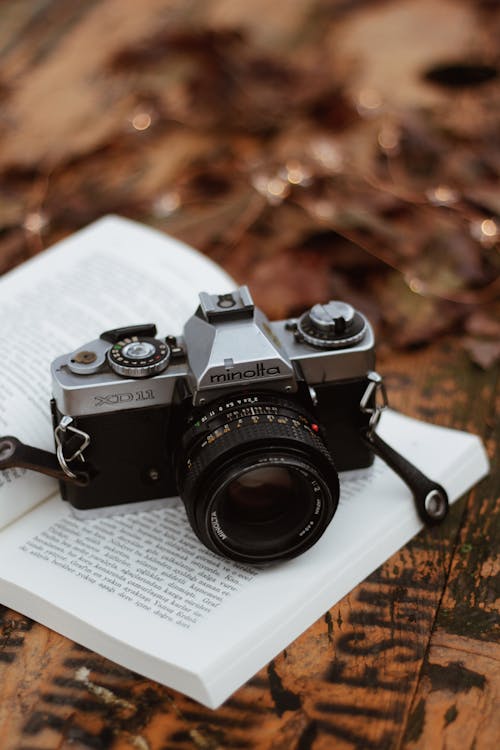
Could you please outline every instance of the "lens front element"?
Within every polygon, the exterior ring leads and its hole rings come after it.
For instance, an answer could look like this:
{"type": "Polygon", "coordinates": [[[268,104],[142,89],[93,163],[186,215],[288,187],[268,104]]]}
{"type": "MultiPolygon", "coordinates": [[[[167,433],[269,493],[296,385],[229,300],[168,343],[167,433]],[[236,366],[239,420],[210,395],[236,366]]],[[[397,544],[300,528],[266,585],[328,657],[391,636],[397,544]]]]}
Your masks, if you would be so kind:
{"type": "Polygon", "coordinates": [[[266,466],[262,467],[258,465],[256,468],[250,468],[231,480],[223,490],[219,513],[224,523],[233,524],[238,526],[242,524],[252,526],[260,527],[283,520],[295,494],[292,473],[289,469],[276,466],[266,466]]]}
{"type": "Polygon", "coordinates": [[[292,456],[276,456],[245,470],[234,478],[230,478],[215,495],[210,514],[211,532],[218,537],[219,546],[224,548],[229,556],[250,554],[254,556],[276,559],[290,556],[290,552],[303,540],[324,515],[324,494],[326,489],[319,479],[314,476],[312,468],[295,461],[292,456]]]}

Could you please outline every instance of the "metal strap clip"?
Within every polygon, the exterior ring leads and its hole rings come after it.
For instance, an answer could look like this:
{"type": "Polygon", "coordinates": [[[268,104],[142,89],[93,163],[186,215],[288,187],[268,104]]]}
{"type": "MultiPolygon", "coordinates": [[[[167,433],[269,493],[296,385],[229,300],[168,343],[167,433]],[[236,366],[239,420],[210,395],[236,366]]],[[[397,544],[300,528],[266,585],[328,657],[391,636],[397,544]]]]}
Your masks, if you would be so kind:
{"type": "Polygon", "coordinates": [[[382,376],[374,371],[370,371],[367,376],[369,382],[360,402],[360,409],[364,414],[371,414],[367,431],[367,435],[370,439],[377,427],[382,413],[388,406],[388,398],[384,382],[382,376]],[[370,405],[373,396],[373,405],[370,405]]]}
{"type": "Polygon", "coordinates": [[[59,464],[64,473],[71,479],[77,479],[77,475],[67,465],[77,459],[84,463],[85,459],[83,453],[90,443],[90,436],[84,432],[71,425],[73,418],[68,416],[63,416],[54,431],[56,443],[56,453],[59,464]],[[82,439],[81,445],[75,450],[71,456],[67,457],[64,456],[64,448],[61,435],[67,435],[67,431],[73,433],[82,439]]]}
{"type": "Polygon", "coordinates": [[[424,522],[431,525],[439,523],[444,520],[448,512],[448,497],[444,488],[426,475],[407,459],[389,445],[375,432],[382,413],[388,405],[388,399],[382,377],[377,372],[369,372],[367,377],[369,382],[360,402],[360,408],[363,413],[370,415],[368,427],[360,433],[370,449],[388,465],[406,483],[413,495],[417,511],[424,522]]]}

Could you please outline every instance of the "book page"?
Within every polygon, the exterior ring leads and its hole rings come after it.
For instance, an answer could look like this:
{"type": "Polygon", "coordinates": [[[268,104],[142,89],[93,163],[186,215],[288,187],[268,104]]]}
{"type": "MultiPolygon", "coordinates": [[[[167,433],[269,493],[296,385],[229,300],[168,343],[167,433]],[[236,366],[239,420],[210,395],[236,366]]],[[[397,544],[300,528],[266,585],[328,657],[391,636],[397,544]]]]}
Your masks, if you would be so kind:
{"type": "MultiPolygon", "coordinates": [[[[129,668],[183,691],[213,708],[218,704],[417,532],[422,526],[409,491],[397,476],[378,459],[374,466],[358,478],[341,477],[341,502],[331,524],[317,544],[297,559],[261,568],[238,564],[211,554],[197,540],[187,522],[182,505],[110,518],[81,521],[72,518],[68,507],[55,497],[0,533],[0,597],[2,601],[129,668]]],[[[479,439],[465,433],[431,426],[391,412],[384,414],[380,432],[384,438],[445,486],[452,502],[487,472],[488,462],[479,439]]]]}
{"type": "MultiPolygon", "coordinates": [[[[0,435],[14,435],[24,442],[53,451],[53,438],[49,408],[50,392],[50,364],[54,358],[98,337],[103,330],[139,323],[156,323],[159,335],[180,333],[184,323],[197,307],[199,291],[224,292],[234,287],[234,282],[217,266],[208,259],[179,242],[151,229],[118,217],[107,217],[63,241],[0,279],[0,303],[2,366],[0,377],[0,435]]],[[[58,489],[56,481],[31,472],[17,469],[0,472],[0,528],[58,489]]]]}

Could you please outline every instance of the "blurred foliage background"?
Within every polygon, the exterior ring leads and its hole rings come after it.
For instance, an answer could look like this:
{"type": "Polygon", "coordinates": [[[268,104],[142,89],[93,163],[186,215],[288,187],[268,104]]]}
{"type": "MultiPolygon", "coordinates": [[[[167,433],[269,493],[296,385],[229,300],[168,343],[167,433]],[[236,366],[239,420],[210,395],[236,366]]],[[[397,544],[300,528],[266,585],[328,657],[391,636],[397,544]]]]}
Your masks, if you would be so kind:
{"type": "Polygon", "coordinates": [[[381,357],[390,350],[420,346],[453,332],[476,364],[486,369],[500,358],[500,136],[500,4],[494,0],[226,0],[99,0],[79,4],[58,0],[21,0],[0,5],[0,272],[4,272],[64,236],[110,211],[142,221],[188,242],[223,265],[240,282],[249,284],[256,300],[272,318],[293,315],[314,302],[336,297],[348,300],[368,314],[378,330],[381,357]]]}

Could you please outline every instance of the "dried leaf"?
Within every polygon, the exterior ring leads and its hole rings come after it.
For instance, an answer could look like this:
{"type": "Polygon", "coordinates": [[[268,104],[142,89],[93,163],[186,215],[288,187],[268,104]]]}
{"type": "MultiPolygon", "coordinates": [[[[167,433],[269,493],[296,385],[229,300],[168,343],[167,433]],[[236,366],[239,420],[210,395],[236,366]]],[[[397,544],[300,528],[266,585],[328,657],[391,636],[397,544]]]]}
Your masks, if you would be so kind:
{"type": "Polygon", "coordinates": [[[319,301],[327,301],[331,296],[331,282],[328,272],[328,262],[318,254],[290,250],[262,259],[254,264],[245,277],[246,281],[249,285],[256,303],[262,307],[272,319],[284,318],[292,314],[297,314],[319,301]]]}
{"type": "Polygon", "coordinates": [[[500,340],[489,341],[472,338],[466,338],[463,342],[463,347],[468,353],[472,361],[483,369],[488,369],[493,366],[496,362],[500,361],[500,340]]]}
{"type": "Polygon", "coordinates": [[[400,274],[392,273],[386,277],[375,281],[374,286],[375,294],[380,303],[384,328],[384,339],[398,347],[410,347],[426,345],[438,336],[450,331],[465,315],[465,310],[463,306],[430,297],[425,297],[411,290],[400,274]]]}
{"type": "Polygon", "coordinates": [[[270,10],[263,25],[254,6],[223,0],[207,10],[203,2],[168,4],[154,0],[147,11],[131,0],[123,0],[127,24],[102,23],[106,2],[84,15],[52,9],[49,38],[43,23],[22,23],[26,36],[6,46],[2,57],[0,188],[5,203],[0,211],[0,267],[5,268],[109,211],[151,223],[210,254],[241,282],[250,282],[260,303],[276,318],[292,314],[322,298],[342,297],[366,312],[379,328],[384,347],[424,345],[443,333],[469,334],[474,351],[499,337],[495,316],[500,277],[500,139],[500,90],[497,58],[499,3],[456,3],[451,0],[322,3],[295,2],[285,18],[279,9],[270,10]],[[92,49],[93,55],[74,52],[92,49]]]}
{"type": "Polygon", "coordinates": [[[434,84],[447,88],[456,89],[469,88],[481,85],[494,79],[499,75],[495,66],[469,60],[466,60],[461,62],[457,61],[450,63],[440,63],[429,68],[423,75],[424,79],[434,84]]]}
{"type": "Polygon", "coordinates": [[[466,322],[465,328],[468,334],[475,336],[500,339],[500,320],[487,315],[484,311],[478,310],[470,315],[466,322]]]}

